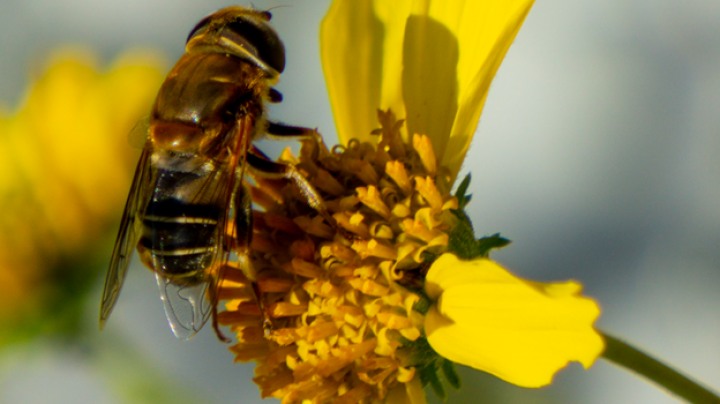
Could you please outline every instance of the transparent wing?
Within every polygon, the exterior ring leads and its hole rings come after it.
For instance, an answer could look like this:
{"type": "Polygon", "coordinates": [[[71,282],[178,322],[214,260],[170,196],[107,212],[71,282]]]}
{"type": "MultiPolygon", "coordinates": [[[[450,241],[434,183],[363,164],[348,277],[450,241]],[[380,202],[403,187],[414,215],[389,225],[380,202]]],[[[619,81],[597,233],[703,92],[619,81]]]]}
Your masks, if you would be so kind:
{"type": "Polygon", "coordinates": [[[210,286],[213,282],[209,281],[193,285],[178,285],[171,279],[156,272],[156,278],[168,322],[174,335],[180,339],[188,339],[193,336],[200,330],[210,317],[212,312],[213,299],[208,296],[210,286]]]}
{"type": "Polygon", "coordinates": [[[131,147],[138,149],[143,149],[147,143],[149,136],[149,115],[140,119],[129,133],[128,136],[128,142],[131,147]]]}
{"type": "Polygon", "coordinates": [[[144,206],[143,202],[151,192],[152,181],[149,161],[150,151],[146,148],[141,155],[134,177],[123,214],[119,231],[114,248],[111,260],[106,276],[100,310],[100,328],[103,328],[113,309],[118,297],[126,276],[127,270],[141,230],[141,222],[137,220],[140,207],[144,206]]]}
{"type": "MultiPolygon", "coordinates": [[[[207,248],[206,243],[207,237],[213,240],[213,251],[211,259],[199,263],[197,268],[188,268],[187,274],[195,273],[196,277],[180,277],[167,273],[156,272],[156,277],[169,325],[177,338],[188,339],[197,333],[209,319],[217,314],[218,290],[224,275],[224,267],[228,260],[232,247],[232,238],[227,235],[228,224],[235,212],[233,199],[241,185],[250,133],[253,121],[248,117],[240,121],[231,138],[236,139],[238,144],[228,161],[222,163],[214,162],[206,162],[187,174],[203,179],[199,186],[187,187],[188,191],[184,196],[190,201],[202,206],[212,206],[217,208],[217,224],[205,232],[198,232],[197,244],[188,245],[185,251],[200,251],[207,248]],[[213,166],[212,173],[203,172],[209,164],[213,166]]],[[[158,267],[164,267],[162,260],[174,259],[172,255],[166,254],[161,257],[158,267]]],[[[217,329],[219,339],[224,339],[217,329]]]]}

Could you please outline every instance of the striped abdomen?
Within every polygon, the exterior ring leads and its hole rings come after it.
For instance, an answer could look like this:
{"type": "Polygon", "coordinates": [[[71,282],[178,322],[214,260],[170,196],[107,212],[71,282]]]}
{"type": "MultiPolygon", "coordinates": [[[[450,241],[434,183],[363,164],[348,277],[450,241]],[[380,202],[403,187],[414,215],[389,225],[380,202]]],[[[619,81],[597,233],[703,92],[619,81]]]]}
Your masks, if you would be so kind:
{"type": "Polygon", "coordinates": [[[192,190],[199,186],[212,186],[213,180],[206,177],[212,173],[200,174],[196,171],[190,172],[158,167],[155,191],[149,201],[143,217],[143,229],[138,245],[138,249],[142,262],[166,278],[172,278],[175,283],[195,284],[203,281],[207,270],[218,252],[218,221],[222,212],[218,206],[200,201],[186,200],[187,195],[198,195],[192,190]]]}

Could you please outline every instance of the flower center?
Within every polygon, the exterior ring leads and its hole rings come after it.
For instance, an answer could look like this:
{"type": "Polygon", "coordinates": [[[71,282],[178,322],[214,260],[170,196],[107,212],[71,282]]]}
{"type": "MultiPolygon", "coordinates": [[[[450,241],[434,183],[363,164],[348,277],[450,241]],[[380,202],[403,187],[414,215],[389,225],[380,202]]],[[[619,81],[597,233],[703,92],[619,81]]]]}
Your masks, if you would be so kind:
{"type": "Polygon", "coordinates": [[[411,146],[403,142],[399,132],[403,124],[389,111],[378,113],[382,127],[373,132],[380,136],[377,144],[350,141],[347,146],[336,146],[330,151],[320,142],[304,141],[298,158],[284,152],[281,159],[294,164],[323,195],[326,207],[336,222],[332,225],[305,204],[299,190],[287,182],[257,178],[252,189],[253,200],[265,210],[256,212],[250,262],[257,274],[256,283],[250,282],[237,267],[228,268],[221,292],[227,311],[220,313],[219,321],[237,334],[238,344],[230,348],[238,361],[257,361],[255,382],[261,387],[263,397],[283,398],[283,402],[313,401],[370,402],[383,399],[392,389],[415,378],[417,364],[409,347],[422,336],[423,314],[412,308],[423,299],[422,284],[427,266],[426,259],[444,251],[448,243],[448,232],[453,219],[450,209],[458,209],[457,199],[449,195],[449,177],[447,171],[438,167],[428,137],[415,135],[411,146]]]}

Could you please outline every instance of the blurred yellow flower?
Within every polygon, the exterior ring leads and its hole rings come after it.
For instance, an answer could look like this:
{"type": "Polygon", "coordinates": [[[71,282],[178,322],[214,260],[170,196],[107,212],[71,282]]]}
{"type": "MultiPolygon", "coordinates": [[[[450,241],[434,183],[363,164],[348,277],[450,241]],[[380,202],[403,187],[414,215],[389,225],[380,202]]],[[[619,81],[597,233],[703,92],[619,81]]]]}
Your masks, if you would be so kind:
{"type": "Polygon", "coordinates": [[[94,281],[95,272],[83,272],[80,263],[100,241],[104,241],[119,215],[129,184],[128,173],[132,171],[137,152],[128,147],[127,135],[142,115],[146,114],[163,79],[163,63],[157,56],[136,52],[119,57],[106,72],[98,72],[92,56],[83,51],[69,50],[58,53],[38,80],[30,87],[21,106],[13,113],[0,115],[0,206],[3,213],[0,217],[0,317],[6,322],[42,316],[44,310],[59,310],[43,306],[54,299],[66,299],[62,294],[76,293],[78,288],[94,281]],[[90,279],[78,279],[81,275],[90,279]]]}

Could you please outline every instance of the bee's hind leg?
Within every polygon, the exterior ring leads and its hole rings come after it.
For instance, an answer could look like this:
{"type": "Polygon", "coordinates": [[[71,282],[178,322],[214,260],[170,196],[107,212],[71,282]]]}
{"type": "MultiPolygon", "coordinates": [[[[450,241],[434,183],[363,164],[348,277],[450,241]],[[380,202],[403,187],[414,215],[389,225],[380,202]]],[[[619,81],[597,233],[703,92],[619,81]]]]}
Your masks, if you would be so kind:
{"type": "Polygon", "coordinates": [[[218,290],[216,280],[213,280],[209,288],[210,298],[213,303],[211,310],[212,310],[211,317],[212,327],[218,339],[222,342],[228,344],[232,342],[232,340],[224,335],[224,333],[220,330],[218,320],[218,290]]]}

